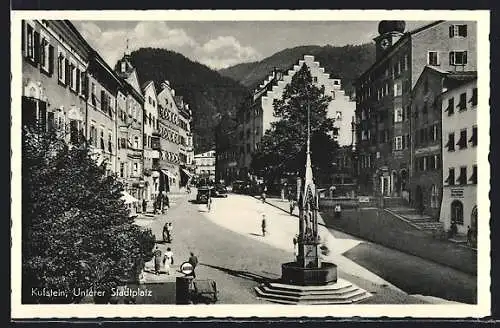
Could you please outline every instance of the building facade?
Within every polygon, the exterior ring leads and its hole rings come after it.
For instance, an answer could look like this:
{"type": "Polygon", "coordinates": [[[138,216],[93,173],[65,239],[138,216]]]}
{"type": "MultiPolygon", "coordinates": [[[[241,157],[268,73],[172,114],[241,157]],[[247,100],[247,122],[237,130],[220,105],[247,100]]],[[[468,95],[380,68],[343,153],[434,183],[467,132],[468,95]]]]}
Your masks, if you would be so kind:
{"type": "Polygon", "coordinates": [[[190,182],[194,174],[194,171],[191,166],[194,156],[194,151],[192,145],[192,134],[191,129],[192,117],[192,113],[187,103],[185,103],[182,96],[176,96],[175,98],[179,114],[178,118],[179,134],[179,154],[180,176],[180,185],[183,187],[187,186],[190,182]]]}
{"type": "Polygon", "coordinates": [[[118,91],[123,85],[120,79],[98,54],[94,52],[91,56],[88,70],[87,83],[89,86],[89,94],[87,98],[86,123],[86,135],[89,142],[89,149],[92,157],[99,163],[104,163],[108,171],[116,173],[119,167],[117,159],[118,155],[117,136],[117,112],[116,107],[118,91]]]}
{"type": "Polygon", "coordinates": [[[382,21],[379,25],[379,35],[374,39],[376,43],[376,62],[356,80],[357,103],[356,108],[357,134],[359,154],[358,165],[358,182],[363,193],[410,198],[409,187],[410,160],[411,156],[410,147],[410,99],[411,91],[426,65],[435,66],[444,71],[467,71],[476,69],[476,22],[437,21],[412,31],[405,32],[405,21],[382,21]]]}
{"type": "Polygon", "coordinates": [[[194,162],[195,170],[196,177],[199,182],[203,181],[205,183],[215,183],[216,156],[216,152],[213,150],[199,154],[195,154],[194,158],[194,162]]]}
{"type": "Polygon", "coordinates": [[[442,95],[442,135],[443,145],[442,149],[443,157],[443,200],[441,205],[440,218],[446,229],[450,228],[452,222],[456,222],[459,233],[466,233],[469,227],[477,229],[477,103],[477,78],[470,75],[468,79],[464,79],[449,88],[442,95]]]}
{"type": "Polygon", "coordinates": [[[158,125],[160,137],[160,157],[156,163],[155,168],[160,172],[160,190],[165,190],[177,193],[180,189],[180,172],[179,139],[179,129],[178,125],[179,119],[179,114],[177,106],[175,102],[175,90],[171,87],[169,82],[165,81],[161,85],[160,91],[158,93],[158,125]]]}
{"type": "Polygon", "coordinates": [[[236,176],[240,179],[246,179],[250,178],[252,156],[258,149],[260,141],[267,130],[271,128],[271,123],[276,121],[273,104],[274,100],[281,99],[286,86],[291,83],[293,77],[305,64],[310,71],[313,80],[313,84],[320,88],[324,85],[324,93],[332,98],[327,109],[327,116],[335,120],[334,124],[335,130],[333,137],[341,147],[352,146],[352,124],[355,114],[355,102],[345,95],[340,79],[332,78],[318,62],[314,60],[314,56],[307,55],[286,71],[275,69],[261,84],[253,93],[252,98],[245,102],[237,114],[238,126],[234,137],[236,147],[230,147],[226,154],[220,153],[227,163],[226,167],[221,166],[220,170],[226,172],[226,176],[236,176]]]}
{"type": "Polygon", "coordinates": [[[40,122],[45,129],[55,129],[59,137],[72,145],[82,140],[85,136],[86,100],[88,96],[87,70],[92,49],[69,21],[23,20],[22,25],[22,67],[23,79],[22,102],[22,115],[23,125],[30,124],[36,121],[40,122]]]}
{"type": "Polygon", "coordinates": [[[127,150],[119,153],[126,155],[119,158],[120,166],[120,176],[125,175],[122,181],[126,190],[141,202],[146,196],[146,182],[144,179],[144,171],[143,167],[144,161],[144,126],[143,122],[145,101],[140,87],[136,71],[132,65],[130,59],[130,55],[127,51],[122,59],[120,59],[115,67],[115,71],[119,77],[124,80],[123,86],[121,91],[122,97],[119,99],[121,108],[121,117],[119,121],[120,140],[120,148],[127,150]],[[124,104],[120,102],[124,101],[124,104]]]}
{"type": "Polygon", "coordinates": [[[153,148],[153,133],[158,130],[158,119],[157,96],[156,88],[153,81],[149,81],[144,84],[142,88],[144,99],[144,114],[143,118],[144,124],[143,123],[144,131],[143,141],[144,151],[144,176],[146,182],[145,197],[146,201],[152,201],[156,200],[159,193],[159,184],[156,178],[158,178],[157,174],[153,174],[153,160],[159,159],[160,155],[159,151],[153,148]]]}

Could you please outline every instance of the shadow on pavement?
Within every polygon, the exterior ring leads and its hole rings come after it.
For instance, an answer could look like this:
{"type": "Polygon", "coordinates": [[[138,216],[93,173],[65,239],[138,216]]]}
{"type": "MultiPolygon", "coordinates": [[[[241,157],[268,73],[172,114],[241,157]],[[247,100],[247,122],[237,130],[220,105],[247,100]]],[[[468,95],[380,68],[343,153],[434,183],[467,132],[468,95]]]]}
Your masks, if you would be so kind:
{"type": "Polygon", "coordinates": [[[262,234],[252,233],[248,233],[251,235],[255,236],[262,237],[262,234]]]}
{"type": "Polygon", "coordinates": [[[238,270],[234,270],[226,268],[208,264],[202,263],[199,264],[201,265],[221,271],[236,277],[254,281],[258,283],[270,282],[279,281],[278,279],[268,277],[249,272],[245,271],[238,270]]]}

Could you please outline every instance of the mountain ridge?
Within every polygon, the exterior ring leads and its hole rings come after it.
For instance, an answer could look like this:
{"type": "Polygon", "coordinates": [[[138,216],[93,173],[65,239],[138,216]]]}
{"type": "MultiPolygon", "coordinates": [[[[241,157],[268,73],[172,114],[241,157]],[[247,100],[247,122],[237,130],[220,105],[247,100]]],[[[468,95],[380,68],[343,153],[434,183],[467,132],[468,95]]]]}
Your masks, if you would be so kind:
{"type": "Polygon", "coordinates": [[[160,90],[161,83],[167,79],[178,96],[182,96],[193,112],[193,121],[192,125],[195,153],[211,150],[215,145],[215,136],[214,129],[218,123],[218,116],[227,114],[232,115],[240,105],[242,100],[250,94],[247,88],[231,78],[222,76],[216,71],[207,66],[191,60],[179,53],[165,49],[155,48],[141,48],[131,53],[131,63],[135,68],[141,85],[151,80],[155,83],[156,89],[160,90]]]}
{"type": "Polygon", "coordinates": [[[218,71],[221,75],[231,78],[252,90],[256,88],[272,71],[274,68],[287,69],[291,67],[306,55],[313,55],[320,65],[325,68],[325,72],[330,74],[330,78],[340,78],[347,94],[352,94],[354,90],[354,81],[363,72],[375,61],[375,46],[372,42],[367,44],[357,45],[336,46],[328,45],[323,46],[313,45],[307,45],[284,49],[276,53],[257,62],[243,63],[232,66],[218,71]]]}

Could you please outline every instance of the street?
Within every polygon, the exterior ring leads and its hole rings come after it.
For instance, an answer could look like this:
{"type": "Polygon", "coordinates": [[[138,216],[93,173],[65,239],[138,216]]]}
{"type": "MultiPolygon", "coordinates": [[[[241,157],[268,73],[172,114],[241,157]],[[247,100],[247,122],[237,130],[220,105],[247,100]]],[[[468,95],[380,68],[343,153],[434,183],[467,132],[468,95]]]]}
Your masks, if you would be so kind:
{"type": "MultiPolygon", "coordinates": [[[[155,233],[157,240],[161,240],[163,224],[168,220],[174,223],[174,239],[172,244],[162,244],[161,248],[171,247],[174,253],[175,262],[174,269],[178,270],[178,266],[189,257],[189,251],[197,255],[200,263],[196,271],[198,279],[212,279],[216,281],[219,292],[219,303],[232,304],[267,303],[267,301],[257,299],[253,290],[263,279],[278,279],[281,274],[281,263],[293,261],[293,250],[292,237],[298,230],[296,218],[268,204],[264,204],[250,196],[230,194],[228,198],[215,198],[210,213],[205,204],[196,204],[192,202],[197,194],[193,193],[177,198],[166,215],[158,216],[147,224],[155,233]],[[260,224],[263,212],[266,214],[269,234],[264,237],[261,236],[260,224]]],[[[406,304],[433,303],[442,303],[447,301],[430,297],[411,296],[407,294],[417,294],[445,298],[449,300],[461,302],[473,302],[475,291],[475,282],[473,278],[450,269],[406,254],[361,241],[339,232],[324,229],[321,233],[324,241],[332,252],[323,259],[337,264],[339,269],[339,277],[348,280],[373,294],[365,303],[406,304]]]]}

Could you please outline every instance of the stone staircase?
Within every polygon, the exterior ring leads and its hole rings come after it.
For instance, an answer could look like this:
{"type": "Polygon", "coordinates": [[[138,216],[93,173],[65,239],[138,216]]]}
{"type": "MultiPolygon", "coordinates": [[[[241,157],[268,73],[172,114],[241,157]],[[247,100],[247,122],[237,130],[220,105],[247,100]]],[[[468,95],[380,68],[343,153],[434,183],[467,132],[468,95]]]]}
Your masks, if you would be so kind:
{"type": "Polygon", "coordinates": [[[347,281],[339,278],[336,283],[322,286],[305,286],[291,285],[271,282],[255,287],[257,297],[276,303],[285,304],[303,304],[307,305],[336,304],[351,304],[359,302],[373,296],[370,293],[347,281]]]}
{"type": "Polygon", "coordinates": [[[419,214],[415,209],[405,206],[401,206],[397,207],[386,207],[386,211],[405,221],[414,227],[420,230],[434,234],[443,232],[444,228],[442,222],[437,221],[427,215],[423,214],[419,214]]]}

